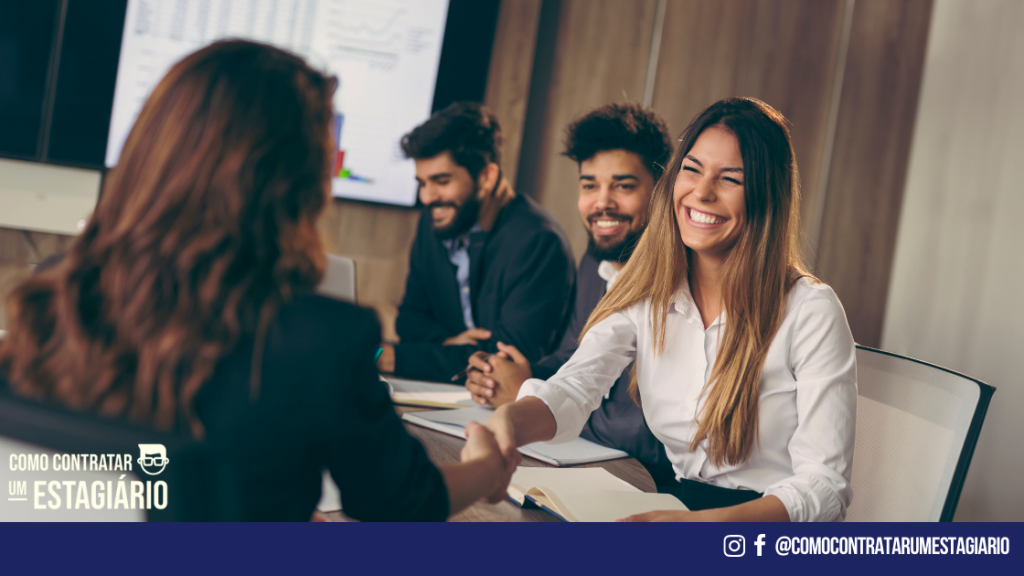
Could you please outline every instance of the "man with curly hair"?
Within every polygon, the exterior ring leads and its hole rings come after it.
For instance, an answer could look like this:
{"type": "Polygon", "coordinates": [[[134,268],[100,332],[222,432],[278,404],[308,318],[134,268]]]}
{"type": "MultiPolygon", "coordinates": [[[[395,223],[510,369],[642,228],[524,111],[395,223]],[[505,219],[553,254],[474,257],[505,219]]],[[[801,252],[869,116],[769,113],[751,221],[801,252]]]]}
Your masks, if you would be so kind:
{"type": "MultiPolygon", "coordinates": [[[[579,170],[579,212],[589,236],[589,246],[578,268],[574,311],[570,323],[558,349],[552,354],[532,363],[514,346],[499,342],[497,355],[473,354],[467,386],[477,403],[495,406],[514,401],[521,385],[528,378],[548,379],[575,353],[580,333],[590,314],[615,280],[647,225],[652,191],[672,151],[672,144],[665,121],[657,113],[633,103],[607,105],[594,110],[573,122],[567,129],[564,155],[577,163],[579,170]]],[[[671,477],[672,472],[663,447],[650,432],[640,409],[628,395],[632,366],[623,373],[599,408],[593,412],[581,435],[600,444],[626,451],[643,463],[657,480],[671,477]]]]}

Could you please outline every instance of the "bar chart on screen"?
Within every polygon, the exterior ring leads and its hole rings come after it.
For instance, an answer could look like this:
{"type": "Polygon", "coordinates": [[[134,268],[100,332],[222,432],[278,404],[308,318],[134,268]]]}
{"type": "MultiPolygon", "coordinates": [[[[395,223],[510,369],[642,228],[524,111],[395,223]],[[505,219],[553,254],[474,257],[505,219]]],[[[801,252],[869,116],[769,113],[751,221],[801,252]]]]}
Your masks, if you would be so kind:
{"type": "Polygon", "coordinates": [[[338,197],[412,206],[416,192],[413,163],[403,158],[398,144],[401,136],[430,116],[449,0],[179,0],[173,3],[157,0],[129,0],[121,49],[106,156],[106,166],[115,166],[124,142],[146,98],[171,67],[184,56],[212,42],[229,38],[241,38],[268,43],[303,56],[314,67],[336,76],[341,83],[333,104],[340,116],[334,128],[339,147],[331,190],[338,197]]]}

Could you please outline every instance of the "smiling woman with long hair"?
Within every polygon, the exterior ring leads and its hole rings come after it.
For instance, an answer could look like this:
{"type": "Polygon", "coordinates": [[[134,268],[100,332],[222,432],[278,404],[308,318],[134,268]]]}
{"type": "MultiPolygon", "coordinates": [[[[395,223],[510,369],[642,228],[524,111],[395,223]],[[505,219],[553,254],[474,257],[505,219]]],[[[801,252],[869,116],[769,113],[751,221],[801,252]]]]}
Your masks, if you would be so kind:
{"type": "Polygon", "coordinates": [[[311,69],[302,59],[270,46],[246,41],[224,41],[199,50],[173,66],[145,103],[125,143],[118,166],[108,175],[96,212],[61,264],[24,282],[9,296],[9,332],[0,346],[0,390],[228,446],[242,461],[241,501],[248,519],[302,520],[310,518],[319,496],[320,468],[329,468],[343,495],[346,514],[359,519],[439,519],[504,486],[506,467],[489,432],[473,427],[464,456],[468,462],[438,469],[429,462],[422,447],[405,432],[372,362],[381,331],[372,311],[312,294],[326,263],[316,224],[328,198],[333,141],[329,131],[336,80],[311,69]]]}
{"type": "Polygon", "coordinates": [[[537,441],[566,441],[574,438],[625,367],[636,360],[631,390],[655,436],[665,444],[677,481],[658,489],[678,496],[691,512],[651,512],[629,520],[835,520],[843,518],[853,495],[850,488],[856,413],[856,372],[854,343],[842,307],[832,290],[803,271],[798,251],[799,177],[785,118],[765,103],[749,98],[730,98],[711,105],[691,122],[653,196],[649,226],[620,277],[589,318],[577,352],[550,381],[527,380],[514,403],[500,407],[488,422],[503,450],[537,441]]]}

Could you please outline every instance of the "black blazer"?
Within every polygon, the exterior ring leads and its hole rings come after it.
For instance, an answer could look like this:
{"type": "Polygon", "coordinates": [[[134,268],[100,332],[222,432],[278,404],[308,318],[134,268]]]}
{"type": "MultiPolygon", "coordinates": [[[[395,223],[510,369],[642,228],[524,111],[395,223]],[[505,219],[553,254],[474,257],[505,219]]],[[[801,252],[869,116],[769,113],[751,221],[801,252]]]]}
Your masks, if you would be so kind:
{"type": "Polygon", "coordinates": [[[401,341],[395,348],[395,372],[397,376],[445,382],[467,366],[469,356],[479,350],[495,352],[497,340],[514,345],[532,362],[553,351],[567,322],[572,305],[572,287],[575,276],[574,257],[563,230],[556,220],[529,198],[518,194],[502,212],[491,231],[470,234],[470,291],[474,322],[477,327],[492,330],[492,338],[475,346],[443,346],[443,340],[466,330],[458,290],[455,266],[451,264],[446,248],[431,230],[431,219],[427,213],[422,214],[410,256],[410,268],[405,295],[399,309],[396,328],[401,341]]]}
{"type": "MultiPolygon", "coordinates": [[[[380,329],[374,314],[367,309],[312,294],[300,294],[280,311],[267,336],[257,400],[250,400],[250,374],[254,337],[246,334],[234,351],[220,361],[211,380],[204,385],[196,399],[196,413],[207,429],[206,440],[230,454],[241,484],[237,488],[244,520],[308,521],[320,497],[321,471],[328,468],[340,490],[345,514],[355,519],[380,521],[445,520],[449,511],[447,490],[439,470],[429,461],[423,447],[406,432],[374,367],[374,354],[380,340],[380,329]]],[[[0,374],[0,394],[8,387],[0,374]]]]}
{"type": "MultiPolygon", "coordinates": [[[[657,481],[674,480],[674,473],[663,445],[653,435],[647,425],[641,408],[633,401],[628,392],[631,376],[632,364],[620,376],[610,391],[610,396],[593,412],[582,430],[581,436],[597,443],[625,451],[642,463],[657,481]]],[[[598,262],[588,251],[581,261],[577,276],[575,304],[570,323],[557,350],[531,366],[533,377],[546,380],[554,375],[576,351],[579,337],[590,315],[606,292],[606,281],[598,275],[598,262]]]]}

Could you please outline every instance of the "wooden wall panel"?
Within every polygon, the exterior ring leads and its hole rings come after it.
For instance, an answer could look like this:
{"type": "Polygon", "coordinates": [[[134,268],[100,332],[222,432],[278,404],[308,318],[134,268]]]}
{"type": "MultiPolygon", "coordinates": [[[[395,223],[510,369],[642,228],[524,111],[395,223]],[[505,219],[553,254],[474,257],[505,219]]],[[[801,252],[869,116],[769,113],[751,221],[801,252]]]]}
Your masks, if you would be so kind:
{"type": "Polygon", "coordinates": [[[880,345],[887,295],[923,69],[932,4],[932,0],[857,0],[855,7],[827,195],[821,229],[818,269],[820,277],[834,288],[845,308],[854,337],[859,343],[871,346],[880,345]]]}
{"type": "Polygon", "coordinates": [[[329,205],[318,223],[327,252],[354,258],[356,264],[357,300],[362,305],[372,307],[377,311],[385,338],[391,340],[397,339],[394,326],[398,306],[404,293],[405,281],[408,271],[408,256],[419,218],[419,210],[381,206],[334,199],[329,205]]]}
{"type": "Polygon", "coordinates": [[[539,150],[523,152],[540,154],[536,180],[532,187],[536,199],[563,224],[578,258],[587,246],[587,236],[579,217],[577,206],[578,186],[578,169],[574,163],[560,155],[563,148],[564,130],[573,119],[595,107],[611,102],[642,99],[653,30],[656,0],[625,1],[617,0],[564,0],[559,20],[558,34],[545,119],[544,136],[539,150]]]}
{"type": "Polygon", "coordinates": [[[485,99],[485,104],[495,112],[501,124],[505,140],[503,151],[503,172],[510,182],[515,186],[524,126],[542,0],[505,0],[501,4],[497,29],[495,35],[485,99]]]}
{"type": "Polygon", "coordinates": [[[70,247],[75,237],[41,232],[25,232],[18,230],[0,228],[0,329],[5,329],[7,325],[6,308],[6,298],[12,288],[29,276],[37,263],[55,254],[63,253],[70,247]]]}
{"type": "MultiPolygon", "coordinates": [[[[652,107],[665,117],[674,135],[680,134],[692,118],[713,102],[728,96],[750,96],[763,100],[784,114],[791,123],[791,132],[802,182],[802,221],[811,222],[819,195],[817,189],[826,137],[828,117],[844,14],[845,0],[725,0],[714,2],[699,0],[668,0],[652,107]]],[[[805,246],[812,243],[805,237],[805,246]]]]}
{"type": "Polygon", "coordinates": [[[26,266],[4,262],[0,262],[0,293],[3,297],[3,304],[0,308],[0,330],[5,330],[8,328],[6,300],[11,290],[31,274],[31,269],[26,266]]]}
{"type": "Polygon", "coordinates": [[[4,228],[0,228],[0,262],[11,263],[18,263],[26,265],[34,264],[53,255],[64,252],[74,240],[74,236],[32,231],[23,231],[4,228]]]}

